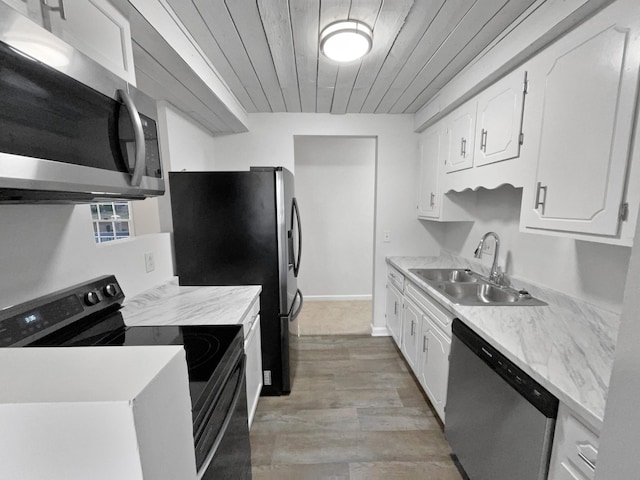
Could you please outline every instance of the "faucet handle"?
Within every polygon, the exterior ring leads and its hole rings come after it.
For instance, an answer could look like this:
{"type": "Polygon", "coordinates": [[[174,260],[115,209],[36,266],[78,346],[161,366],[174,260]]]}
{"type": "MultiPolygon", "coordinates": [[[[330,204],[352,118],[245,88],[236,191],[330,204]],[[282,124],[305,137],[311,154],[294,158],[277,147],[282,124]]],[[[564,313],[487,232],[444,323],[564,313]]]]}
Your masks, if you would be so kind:
{"type": "Polygon", "coordinates": [[[508,286],[509,283],[505,272],[502,272],[500,267],[498,266],[496,271],[492,278],[489,279],[496,285],[499,286],[508,286]]]}

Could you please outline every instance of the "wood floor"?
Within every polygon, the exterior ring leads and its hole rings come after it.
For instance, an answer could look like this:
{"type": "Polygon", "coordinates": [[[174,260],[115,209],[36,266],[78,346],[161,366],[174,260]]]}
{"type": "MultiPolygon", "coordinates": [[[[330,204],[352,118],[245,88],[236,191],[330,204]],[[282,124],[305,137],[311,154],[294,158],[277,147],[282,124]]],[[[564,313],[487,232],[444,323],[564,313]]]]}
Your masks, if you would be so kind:
{"type": "Polygon", "coordinates": [[[298,361],[291,395],[279,397],[261,397],[251,432],[253,475],[254,480],[349,479],[368,480],[387,479],[461,480],[460,476],[449,456],[451,452],[438,422],[390,337],[352,336],[301,336],[297,345],[298,361]]]}

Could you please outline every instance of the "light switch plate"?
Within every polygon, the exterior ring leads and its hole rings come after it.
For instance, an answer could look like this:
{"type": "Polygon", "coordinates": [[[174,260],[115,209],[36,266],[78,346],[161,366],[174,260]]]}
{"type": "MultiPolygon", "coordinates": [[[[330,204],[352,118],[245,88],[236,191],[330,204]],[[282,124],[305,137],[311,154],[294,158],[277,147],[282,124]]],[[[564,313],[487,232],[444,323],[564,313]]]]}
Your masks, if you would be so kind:
{"type": "Polygon", "coordinates": [[[155,270],[155,260],[153,252],[149,252],[145,253],[145,268],[147,273],[151,272],[155,270]]]}

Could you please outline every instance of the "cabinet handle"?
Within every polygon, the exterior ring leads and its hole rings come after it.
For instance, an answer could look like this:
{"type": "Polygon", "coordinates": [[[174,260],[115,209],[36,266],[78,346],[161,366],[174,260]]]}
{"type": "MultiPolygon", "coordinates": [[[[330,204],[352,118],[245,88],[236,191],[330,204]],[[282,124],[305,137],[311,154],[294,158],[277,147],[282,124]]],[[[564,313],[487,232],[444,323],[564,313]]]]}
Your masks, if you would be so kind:
{"type": "Polygon", "coordinates": [[[547,186],[542,186],[541,182],[537,182],[536,193],[536,194],[534,209],[538,210],[537,209],[542,206],[541,213],[544,214],[544,213],[547,194],[547,186]],[[544,201],[540,200],[541,195],[541,191],[543,191],[544,189],[544,201]]]}
{"type": "Polygon", "coordinates": [[[467,156],[466,155],[466,140],[463,136],[463,138],[461,138],[461,151],[460,155],[463,157],[467,156]]]}
{"type": "Polygon", "coordinates": [[[53,7],[49,5],[48,6],[47,0],[41,0],[41,5],[42,5],[44,9],[48,10],[50,12],[58,12],[60,17],[62,20],[66,20],[66,17],[64,5],[64,0],[58,0],[58,5],[57,7],[53,7]]]}
{"type": "Polygon", "coordinates": [[[581,460],[592,470],[595,471],[596,466],[594,462],[587,458],[583,453],[579,452],[578,455],[581,460]]]}
{"type": "Polygon", "coordinates": [[[424,354],[427,350],[428,340],[426,336],[423,336],[423,346],[422,351],[424,354]]]}
{"type": "Polygon", "coordinates": [[[435,204],[435,193],[431,192],[430,195],[430,205],[432,208],[435,204]]]}
{"type": "Polygon", "coordinates": [[[414,331],[415,321],[412,320],[411,325],[411,331],[410,335],[413,336],[414,336],[414,331]]]}
{"type": "Polygon", "coordinates": [[[398,307],[397,301],[395,301],[394,304],[394,315],[397,315],[398,311],[397,307],[398,307]]]}
{"type": "Polygon", "coordinates": [[[480,149],[484,152],[486,153],[487,139],[488,132],[486,129],[482,129],[481,134],[481,142],[480,149]]]}

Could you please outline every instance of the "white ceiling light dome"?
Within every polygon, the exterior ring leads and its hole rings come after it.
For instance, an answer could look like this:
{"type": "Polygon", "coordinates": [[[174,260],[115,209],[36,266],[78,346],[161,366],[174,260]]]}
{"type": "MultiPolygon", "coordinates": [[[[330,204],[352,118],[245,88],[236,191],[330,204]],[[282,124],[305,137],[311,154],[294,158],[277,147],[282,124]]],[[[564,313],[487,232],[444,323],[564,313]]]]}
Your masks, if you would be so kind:
{"type": "Polygon", "coordinates": [[[372,32],[371,28],[361,22],[353,20],[335,22],[329,25],[321,32],[320,39],[320,49],[323,54],[330,59],[339,62],[348,62],[356,60],[368,53],[372,47],[372,32]]]}

